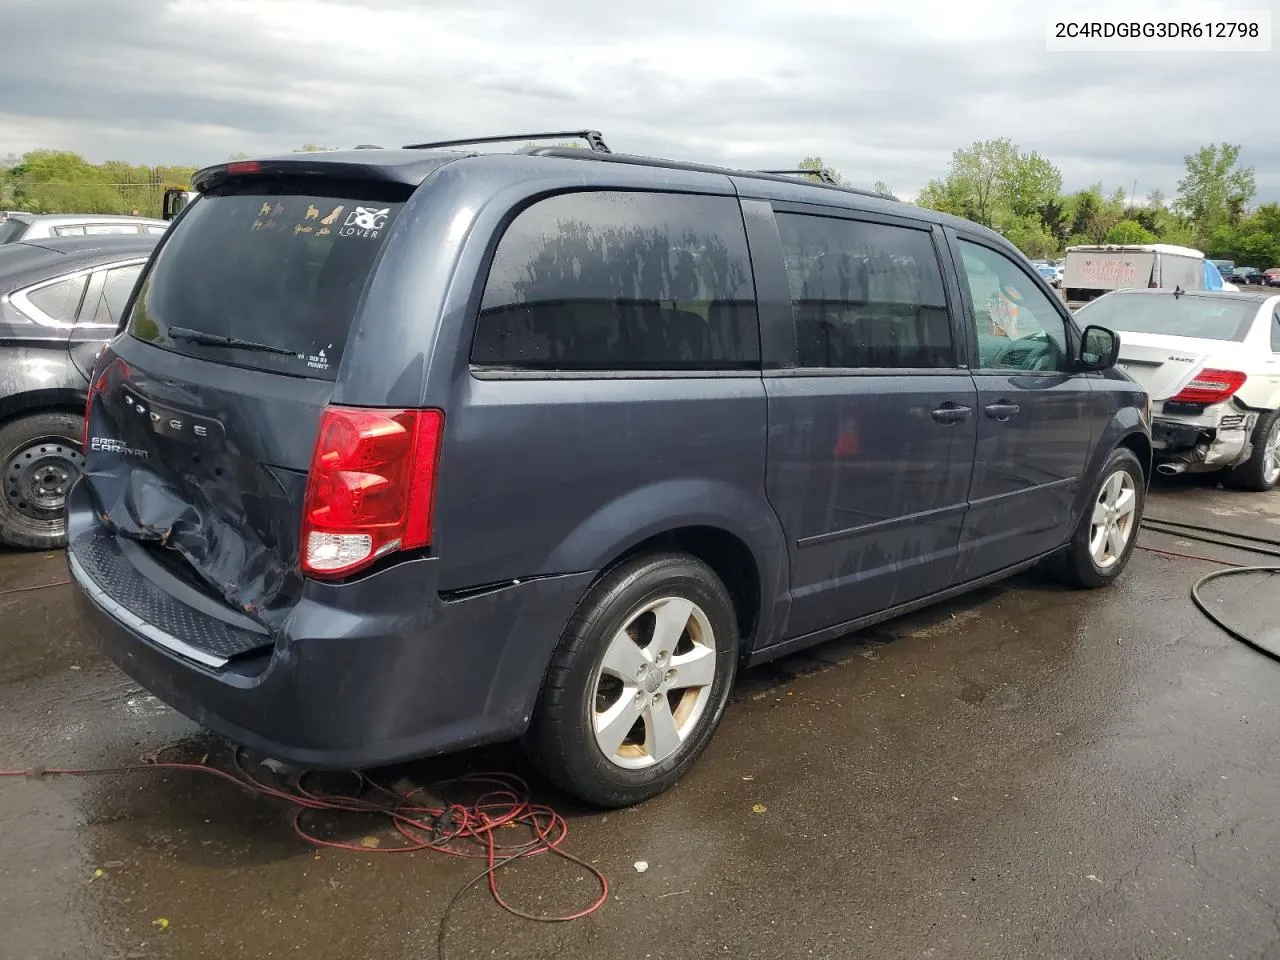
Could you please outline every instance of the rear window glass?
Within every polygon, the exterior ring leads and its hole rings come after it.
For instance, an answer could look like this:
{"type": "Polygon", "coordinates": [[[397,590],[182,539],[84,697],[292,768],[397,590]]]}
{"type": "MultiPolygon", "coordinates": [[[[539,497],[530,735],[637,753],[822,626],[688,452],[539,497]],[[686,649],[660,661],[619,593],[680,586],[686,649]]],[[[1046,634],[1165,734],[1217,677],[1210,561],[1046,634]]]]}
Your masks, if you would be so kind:
{"type": "Polygon", "coordinates": [[[534,204],[517,217],[499,242],[484,292],[471,358],[478,365],[556,371],[733,370],[759,366],[760,348],[752,277],[742,216],[736,199],[728,197],[601,191],[556,195],[534,204]]]}
{"type": "Polygon", "coordinates": [[[1240,342],[1244,340],[1258,311],[1259,301],[1235,299],[1229,296],[1217,296],[1130,294],[1117,293],[1100,298],[1076,311],[1082,326],[1091,324],[1106,327],[1118,332],[1149,333],[1240,342]]]}
{"type": "Polygon", "coordinates": [[[291,180],[249,181],[211,193],[192,208],[166,239],[143,282],[127,327],[132,336],[172,351],[204,359],[322,379],[335,379],[359,298],[376,257],[408,195],[408,188],[384,184],[308,180],[304,184],[291,180]],[[226,345],[202,341],[226,337],[259,345],[226,345]]]}

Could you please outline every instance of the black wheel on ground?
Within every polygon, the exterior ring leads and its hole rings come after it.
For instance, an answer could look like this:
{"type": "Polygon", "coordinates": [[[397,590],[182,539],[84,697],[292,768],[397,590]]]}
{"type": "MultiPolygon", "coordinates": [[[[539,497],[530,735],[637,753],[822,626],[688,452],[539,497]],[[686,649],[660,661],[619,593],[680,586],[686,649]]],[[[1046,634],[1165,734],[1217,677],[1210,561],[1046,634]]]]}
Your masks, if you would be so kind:
{"type": "Polygon", "coordinates": [[[1272,489],[1280,478],[1280,411],[1269,411],[1259,416],[1251,438],[1252,450],[1250,457],[1246,462],[1226,472],[1225,479],[1228,484],[1239,489],[1262,492],[1272,489]]]}
{"type": "Polygon", "coordinates": [[[732,600],[718,576],[700,560],[684,554],[666,553],[635,558],[606,573],[590,590],[564,631],[549,668],[523,745],[534,764],[557,785],[588,802],[605,808],[636,804],[669,788],[691,765],[713,735],[725,709],[739,656],[739,633],[732,600]]]}
{"type": "Polygon", "coordinates": [[[82,418],[76,414],[55,411],[32,414],[12,420],[0,428],[0,543],[21,549],[46,550],[66,546],[66,494],[83,469],[84,460],[81,449],[82,418]]]}
{"type": "Polygon", "coordinates": [[[1146,483],[1141,464],[1131,450],[1120,446],[1112,452],[1104,465],[1073,536],[1058,558],[1056,573],[1065,583],[1084,588],[1095,588],[1109,585],[1122,573],[1132,554],[1145,505],[1146,483]]]}

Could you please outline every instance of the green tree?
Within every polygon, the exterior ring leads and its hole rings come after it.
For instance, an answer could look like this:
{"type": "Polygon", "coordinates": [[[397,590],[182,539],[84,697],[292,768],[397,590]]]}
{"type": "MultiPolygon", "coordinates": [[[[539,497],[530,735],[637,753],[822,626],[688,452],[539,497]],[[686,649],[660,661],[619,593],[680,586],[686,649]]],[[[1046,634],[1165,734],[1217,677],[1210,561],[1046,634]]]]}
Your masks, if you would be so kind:
{"type": "Polygon", "coordinates": [[[1045,226],[1036,215],[1011,219],[1003,229],[1004,236],[1030,258],[1045,258],[1054,255],[1060,248],[1059,240],[1045,226]]]}
{"type": "Polygon", "coordinates": [[[936,179],[929,181],[916,197],[915,205],[960,217],[968,217],[968,193],[963,185],[949,177],[945,179],[936,179]]]}
{"type": "Polygon", "coordinates": [[[1240,146],[1224,143],[1200,147],[1196,153],[1185,156],[1186,175],[1178,182],[1177,208],[1186,215],[1201,236],[1209,237],[1222,226],[1238,224],[1245,208],[1256,192],[1254,168],[1239,166],[1240,146]]]}
{"type": "Polygon", "coordinates": [[[1156,242],[1156,235],[1149,230],[1141,223],[1132,219],[1127,219],[1118,222],[1107,231],[1104,239],[1106,243],[1123,245],[1132,244],[1147,244],[1156,242]]]}
{"type": "Polygon", "coordinates": [[[993,140],[977,141],[969,148],[956,150],[953,154],[949,176],[966,196],[967,217],[987,227],[995,226],[997,201],[1003,196],[1001,188],[1009,176],[1009,170],[1018,160],[1018,150],[1007,137],[993,140]]]}
{"type": "Polygon", "coordinates": [[[1021,155],[1015,147],[1005,160],[997,176],[998,204],[1018,218],[1039,217],[1045,207],[1057,200],[1062,188],[1062,174],[1056,166],[1036,152],[1021,155]]]}
{"type": "Polygon", "coordinates": [[[318,145],[314,143],[306,143],[299,147],[295,148],[291,151],[297,153],[312,152],[329,152],[337,150],[341,148],[318,145]]]}
{"type": "Polygon", "coordinates": [[[872,188],[878,193],[887,194],[892,195],[893,191],[889,187],[883,180],[876,180],[872,188]]]}

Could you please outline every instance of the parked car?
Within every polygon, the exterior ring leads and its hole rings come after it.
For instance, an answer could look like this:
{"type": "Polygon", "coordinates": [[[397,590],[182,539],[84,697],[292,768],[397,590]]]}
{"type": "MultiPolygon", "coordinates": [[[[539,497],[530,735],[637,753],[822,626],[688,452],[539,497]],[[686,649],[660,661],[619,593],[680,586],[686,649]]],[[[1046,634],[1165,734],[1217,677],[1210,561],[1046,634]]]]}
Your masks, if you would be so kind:
{"type": "Polygon", "coordinates": [[[1240,285],[1263,285],[1262,272],[1257,267],[1240,266],[1236,266],[1232,272],[1229,278],[1231,282],[1240,285]]]}
{"type": "Polygon", "coordinates": [[[284,760],[316,767],[370,766],[518,737],[546,775],[592,804],[629,805],[667,788],[690,767],[720,721],[736,671],[995,580],[1048,558],[1067,581],[1093,588],[1115,581],[1130,557],[1143,507],[1150,454],[1146,394],[1113,366],[1117,338],[1101,327],[1082,331],[1013,245],[978,225],[849,187],[610,153],[600,149],[547,148],[475,155],[458,142],[230,162],[195,174],[199,198],[175,221],[146,268],[124,329],[96,362],[87,409],[87,471],[71,492],[68,561],[84,622],[116,664],[160,698],[237,742],[284,760]]]}
{"type": "Polygon", "coordinates": [[[1204,260],[1203,289],[1208,290],[1225,290],[1234,292],[1239,290],[1239,287],[1224,280],[1213,261],[1204,260]]]}
{"type": "Polygon", "coordinates": [[[1263,271],[1263,281],[1268,286],[1280,286],[1280,267],[1274,267],[1263,271]]]}
{"type": "Polygon", "coordinates": [[[1215,259],[1210,261],[1217,267],[1219,272],[1224,278],[1229,277],[1235,268],[1235,262],[1230,260],[1215,259]]]}
{"type": "Polygon", "coordinates": [[[104,236],[13,242],[0,247],[0,487],[0,542],[10,547],[48,549],[65,543],[65,496],[83,466],[82,445],[83,415],[90,365],[103,342],[115,332],[129,294],[157,238],[152,236],[104,236]]]}
{"type": "Polygon", "coordinates": [[[1061,285],[1061,281],[1062,273],[1061,269],[1051,262],[1042,262],[1035,263],[1036,271],[1052,286],[1056,288],[1061,285]]]}
{"type": "Polygon", "coordinates": [[[35,214],[11,212],[5,221],[0,224],[0,244],[29,240],[57,237],[118,235],[159,235],[168,227],[165,221],[139,217],[78,214],[35,214]]]}
{"type": "Polygon", "coordinates": [[[1120,332],[1120,368],[1148,390],[1153,406],[1153,439],[1160,473],[1225,471],[1228,482],[1258,492],[1273,488],[1280,479],[1280,295],[1202,291],[1177,294],[1166,291],[1120,291],[1101,298],[1076,313],[1080,322],[1106,324],[1120,332]]]}

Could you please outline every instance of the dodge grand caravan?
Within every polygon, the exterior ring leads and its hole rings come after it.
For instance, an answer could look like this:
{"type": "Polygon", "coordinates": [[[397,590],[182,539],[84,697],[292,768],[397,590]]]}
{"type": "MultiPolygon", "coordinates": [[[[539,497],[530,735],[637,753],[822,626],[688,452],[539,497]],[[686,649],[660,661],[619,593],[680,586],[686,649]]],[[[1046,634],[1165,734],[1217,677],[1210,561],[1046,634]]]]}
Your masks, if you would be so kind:
{"type": "Polygon", "coordinates": [[[1133,550],[1152,460],[1146,395],[1113,366],[1119,341],[1102,327],[1082,330],[1027,261],[996,233],[864,191],[768,175],[614,154],[593,134],[590,149],[527,146],[513,153],[474,153],[458,142],[235,162],[206,169],[144,270],[121,331],[95,363],[87,408],[84,476],[70,493],[68,560],[83,617],[109,656],[142,685],[201,724],[271,756],[311,767],[372,766],[517,737],[547,776],[592,803],[624,806],[660,792],[686,771],[719,724],[737,670],[998,579],[1043,560],[1071,582],[1093,588],[1115,580],[1133,550]]]}

